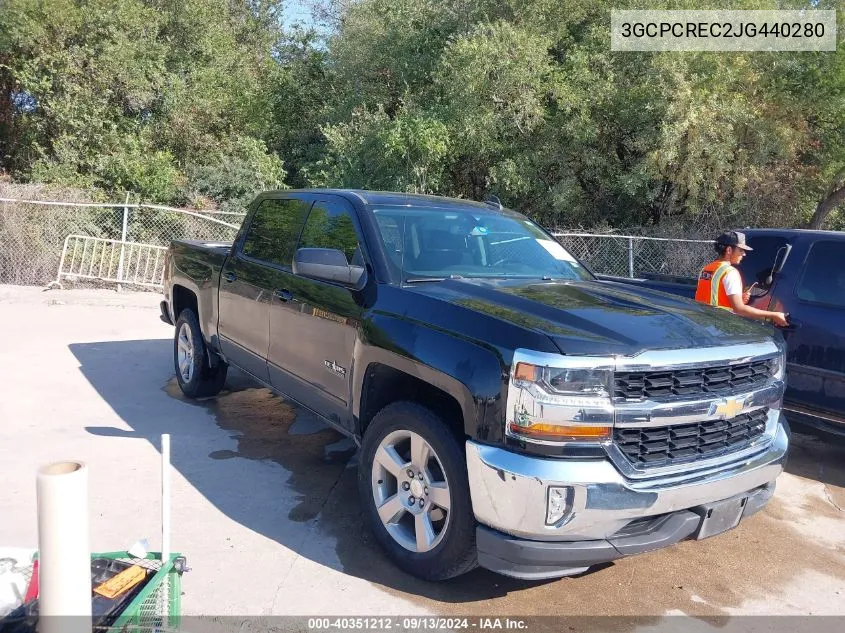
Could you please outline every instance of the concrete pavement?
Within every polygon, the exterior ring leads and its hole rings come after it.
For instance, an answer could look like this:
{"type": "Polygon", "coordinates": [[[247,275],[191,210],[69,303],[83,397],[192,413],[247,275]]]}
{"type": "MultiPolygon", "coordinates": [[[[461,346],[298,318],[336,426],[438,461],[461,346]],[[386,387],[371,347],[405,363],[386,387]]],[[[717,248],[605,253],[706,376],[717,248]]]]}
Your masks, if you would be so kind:
{"type": "Polygon", "coordinates": [[[797,433],[787,470],[768,508],[733,531],[705,541],[682,543],[665,550],[622,560],[576,578],[530,583],[504,578],[482,570],[443,584],[424,583],[397,570],[381,553],[362,522],[354,475],[356,457],[353,444],[303,411],[232,371],[224,394],[200,403],[184,400],[173,378],[171,328],[158,320],[158,294],[83,290],[41,292],[38,288],[0,287],[0,482],[0,545],[36,546],[35,470],[51,460],[81,459],[90,466],[91,547],[97,552],[126,548],[139,538],[149,538],[153,549],[160,547],[159,434],[171,433],[173,470],[172,548],[185,554],[192,571],[184,576],[183,613],[209,615],[337,614],[622,615],[845,614],[845,449],[797,433]]]}

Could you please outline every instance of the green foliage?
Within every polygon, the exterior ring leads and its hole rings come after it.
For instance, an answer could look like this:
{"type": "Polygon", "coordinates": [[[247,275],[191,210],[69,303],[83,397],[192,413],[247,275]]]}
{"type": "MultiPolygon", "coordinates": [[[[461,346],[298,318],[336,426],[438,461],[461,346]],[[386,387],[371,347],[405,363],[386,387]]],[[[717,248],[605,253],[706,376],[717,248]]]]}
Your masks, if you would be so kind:
{"type": "Polygon", "coordinates": [[[269,154],[263,142],[255,138],[239,137],[228,151],[221,151],[199,164],[189,164],[186,171],[191,187],[186,196],[197,206],[201,206],[202,197],[216,201],[221,210],[228,211],[244,212],[249,203],[258,192],[284,188],[284,166],[276,154],[269,154]]]}
{"type": "MultiPolygon", "coordinates": [[[[609,47],[610,9],[652,7],[645,1],[541,0],[326,0],[334,29],[325,40],[312,30],[280,27],[281,0],[51,0],[7,0],[0,5],[0,162],[15,177],[119,193],[129,190],[150,201],[241,209],[256,191],[287,186],[341,186],[434,193],[481,199],[491,193],[549,226],[638,228],[652,232],[709,231],[724,225],[799,225],[821,212],[832,226],[843,226],[840,204],[845,148],[845,52],[830,53],[612,53],[609,47]]],[[[770,0],[672,0],[665,8],[836,8],[844,30],[843,0],[774,2],[770,0]]]]}
{"type": "Polygon", "coordinates": [[[312,183],[319,185],[416,192],[437,192],[444,184],[444,161],[448,159],[451,145],[449,130],[443,122],[411,108],[403,108],[391,119],[380,106],[374,113],[362,109],[353,113],[350,121],[327,126],[322,130],[327,141],[324,155],[309,174],[312,183]]]}
{"type": "Polygon", "coordinates": [[[193,191],[205,193],[220,203],[267,186],[280,186],[284,176],[279,157],[268,152],[265,143],[271,117],[268,76],[274,67],[272,50],[277,37],[277,2],[236,3],[223,0],[188,0],[177,3],[163,0],[57,0],[47,3],[36,0],[9,0],[0,6],[0,147],[4,169],[19,178],[84,187],[96,187],[111,193],[133,192],[143,200],[169,204],[185,202],[193,191]]]}
{"type": "Polygon", "coordinates": [[[270,150],[282,157],[288,167],[287,183],[293,187],[304,187],[308,184],[302,171],[303,166],[318,161],[323,154],[324,138],[320,128],[324,122],[327,100],[331,94],[330,74],[326,66],[326,53],[318,49],[316,35],[312,32],[296,29],[284,35],[274,51],[278,63],[273,66],[269,81],[271,120],[267,143],[270,150]]]}
{"type": "Polygon", "coordinates": [[[548,56],[549,41],[544,37],[502,21],[493,24],[479,23],[467,34],[450,42],[445,48],[434,79],[442,100],[443,115],[453,132],[460,138],[463,151],[476,154],[498,155],[510,148],[512,142],[531,134],[543,123],[545,117],[544,98],[550,87],[551,61],[548,56]]]}
{"type": "Polygon", "coordinates": [[[132,136],[122,138],[123,144],[102,155],[96,166],[97,183],[101,188],[106,189],[135,192],[144,200],[174,200],[177,196],[180,185],[181,175],[175,163],[174,157],[169,151],[156,149],[154,144],[146,139],[132,136]]]}

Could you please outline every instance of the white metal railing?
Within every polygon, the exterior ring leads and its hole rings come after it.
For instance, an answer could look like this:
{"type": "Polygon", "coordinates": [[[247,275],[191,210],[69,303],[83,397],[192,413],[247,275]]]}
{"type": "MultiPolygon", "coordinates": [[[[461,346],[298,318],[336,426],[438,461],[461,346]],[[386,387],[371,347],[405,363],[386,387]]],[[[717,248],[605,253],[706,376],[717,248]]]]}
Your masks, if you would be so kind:
{"type": "MultiPolygon", "coordinates": [[[[36,196],[11,194],[5,185],[0,185],[0,283],[43,286],[55,281],[61,260],[65,237],[82,235],[127,243],[146,244],[166,247],[175,239],[193,239],[221,242],[233,240],[245,215],[236,210],[228,211],[184,209],[149,204],[131,203],[128,195],[123,202],[69,202],[57,200],[38,200],[36,196]]],[[[97,244],[98,255],[102,246],[97,244]]],[[[110,277],[116,277],[113,269],[110,277]]]]}
{"type": "Polygon", "coordinates": [[[79,235],[69,235],[65,239],[56,280],[49,285],[62,287],[61,279],[90,279],[119,284],[135,285],[159,289],[163,287],[163,278],[167,248],[162,246],[79,235]]]}

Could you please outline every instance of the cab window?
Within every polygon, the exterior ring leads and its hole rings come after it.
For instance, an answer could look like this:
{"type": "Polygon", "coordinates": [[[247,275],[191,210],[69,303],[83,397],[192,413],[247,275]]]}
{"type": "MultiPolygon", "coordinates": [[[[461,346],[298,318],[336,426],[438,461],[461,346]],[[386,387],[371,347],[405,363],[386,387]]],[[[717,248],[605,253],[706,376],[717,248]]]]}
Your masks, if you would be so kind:
{"type": "Polygon", "coordinates": [[[339,250],[345,254],[348,264],[355,266],[363,266],[364,262],[353,220],[349,209],[344,205],[338,203],[318,201],[314,205],[309,215],[299,241],[298,248],[327,248],[339,250]]]}
{"type": "Polygon", "coordinates": [[[817,241],[811,248],[806,260],[803,272],[797,286],[797,294],[800,299],[814,303],[845,307],[845,243],[838,241],[817,241]]]}
{"type": "Polygon", "coordinates": [[[245,256],[290,269],[297,240],[310,206],[310,202],[294,199],[272,199],[263,201],[255,212],[245,236],[242,251],[245,256]]]}

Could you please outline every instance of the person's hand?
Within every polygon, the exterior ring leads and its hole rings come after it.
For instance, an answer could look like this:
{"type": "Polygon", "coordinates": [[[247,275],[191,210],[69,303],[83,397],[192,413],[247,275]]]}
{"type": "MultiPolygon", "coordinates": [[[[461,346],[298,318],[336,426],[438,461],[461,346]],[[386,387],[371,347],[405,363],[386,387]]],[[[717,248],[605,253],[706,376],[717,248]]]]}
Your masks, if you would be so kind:
{"type": "Polygon", "coordinates": [[[775,325],[783,328],[788,327],[789,324],[786,317],[785,313],[781,312],[774,312],[772,318],[775,325]]]}

